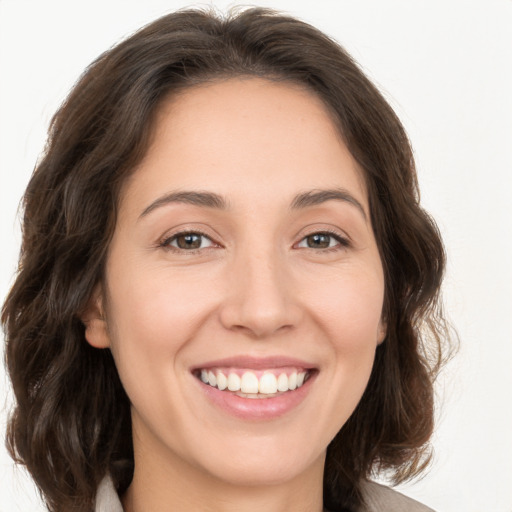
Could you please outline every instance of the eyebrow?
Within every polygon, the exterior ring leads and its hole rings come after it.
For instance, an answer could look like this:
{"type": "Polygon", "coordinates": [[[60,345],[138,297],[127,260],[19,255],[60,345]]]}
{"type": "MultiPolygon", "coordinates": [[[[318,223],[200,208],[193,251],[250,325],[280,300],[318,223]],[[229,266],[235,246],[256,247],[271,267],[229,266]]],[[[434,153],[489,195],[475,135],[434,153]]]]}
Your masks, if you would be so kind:
{"type": "Polygon", "coordinates": [[[356,207],[361,213],[365,220],[367,220],[367,215],[363,205],[351,193],[344,189],[340,188],[334,189],[322,189],[307,191],[296,196],[292,202],[291,207],[293,209],[301,209],[322,204],[326,202],[334,200],[348,203],[356,207]]]}
{"type": "MultiPolygon", "coordinates": [[[[174,203],[181,203],[221,210],[225,210],[229,209],[229,203],[225,198],[215,193],[202,191],[174,191],[166,194],[158,198],[142,211],[138,219],[146,216],[155,210],[166,205],[174,203]]],[[[338,188],[336,189],[317,189],[304,192],[296,195],[292,201],[290,206],[292,210],[297,210],[319,205],[332,200],[348,203],[356,207],[360,212],[366,221],[368,219],[363,205],[351,194],[345,189],[338,188]]]]}
{"type": "Polygon", "coordinates": [[[228,201],[219,195],[211,192],[193,191],[175,191],[161,196],[144,209],[139,218],[146,216],[156,209],[172,203],[183,203],[197,206],[223,210],[228,209],[228,201]]]}

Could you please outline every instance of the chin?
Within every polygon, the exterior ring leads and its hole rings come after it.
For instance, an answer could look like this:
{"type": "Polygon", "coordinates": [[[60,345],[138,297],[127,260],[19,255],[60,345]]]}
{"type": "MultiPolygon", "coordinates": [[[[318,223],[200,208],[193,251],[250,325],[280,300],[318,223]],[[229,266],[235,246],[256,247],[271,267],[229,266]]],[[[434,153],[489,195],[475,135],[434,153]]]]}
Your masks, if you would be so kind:
{"type": "Polygon", "coordinates": [[[212,477],[230,484],[245,487],[278,485],[295,479],[312,467],[319,464],[323,465],[325,458],[325,450],[320,450],[320,457],[317,450],[313,450],[311,442],[302,441],[291,444],[280,439],[273,441],[257,442],[246,439],[240,443],[229,443],[230,449],[226,450],[227,456],[219,453],[209,453],[208,461],[204,461],[204,466],[212,477]],[[305,452],[304,445],[309,448],[309,453],[305,452]],[[251,448],[247,445],[252,442],[251,448]]]}
{"type": "Polygon", "coordinates": [[[276,460],[264,461],[247,460],[234,464],[223,464],[221,472],[217,471],[214,477],[228,484],[240,487],[253,487],[266,486],[264,487],[279,485],[296,479],[305,471],[308,466],[307,464],[298,465],[289,461],[281,461],[276,464],[276,460]]]}

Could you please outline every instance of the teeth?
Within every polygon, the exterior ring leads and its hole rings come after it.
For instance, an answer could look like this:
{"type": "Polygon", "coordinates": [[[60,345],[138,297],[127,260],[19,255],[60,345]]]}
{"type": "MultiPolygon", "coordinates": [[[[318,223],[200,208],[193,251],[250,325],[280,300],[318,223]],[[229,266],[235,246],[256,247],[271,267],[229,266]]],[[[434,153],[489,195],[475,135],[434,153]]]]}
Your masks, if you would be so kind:
{"type": "Polygon", "coordinates": [[[280,374],[277,380],[277,390],[283,392],[288,391],[288,379],[287,374],[284,373],[280,374]]]}
{"type": "Polygon", "coordinates": [[[278,394],[274,394],[268,395],[260,393],[252,394],[247,394],[239,392],[238,391],[237,395],[244,398],[255,399],[262,399],[271,398],[275,396],[278,394]]]}
{"type": "Polygon", "coordinates": [[[219,390],[223,390],[227,388],[228,386],[228,380],[226,376],[221,372],[220,371],[217,375],[217,386],[219,390]]]}
{"type": "Polygon", "coordinates": [[[283,372],[277,376],[269,370],[264,372],[259,379],[255,373],[251,371],[245,371],[241,378],[236,372],[229,372],[227,376],[222,371],[206,370],[202,369],[200,373],[200,378],[202,382],[218,389],[222,391],[227,390],[235,392],[247,398],[259,398],[261,395],[274,396],[279,392],[291,391],[301,387],[304,383],[308,374],[308,371],[294,371],[289,375],[283,372]]]}
{"type": "Polygon", "coordinates": [[[250,372],[245,372],[242,377],[240,390],[244,393],[258,393],[259,385],[258,378],[254,373],[250,372]]]}
{"type": "Polygon", "coordinates": [[[228,390],[231,391],[239,391],[241,387],[241,380],[239,376],[235,373],[230,373],[227,380],[228,382],[228,390]]]}
{"type": "Polygon", "coordinates": [[[274,374],[270,373],[266,373],[260,378],[259,383],[259,392],[265,394],[272,394],[277,392],[277,379],[274,374]]]}

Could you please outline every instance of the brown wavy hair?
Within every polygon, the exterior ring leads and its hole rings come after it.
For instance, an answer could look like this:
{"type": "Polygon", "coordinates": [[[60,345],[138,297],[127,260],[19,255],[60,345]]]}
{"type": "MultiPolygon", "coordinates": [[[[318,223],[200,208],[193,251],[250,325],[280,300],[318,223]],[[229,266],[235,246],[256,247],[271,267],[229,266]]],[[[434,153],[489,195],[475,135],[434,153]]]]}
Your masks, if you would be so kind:
{"type": "Polygon", "coordinates": [[[326,103],[349,150],[363,170],[368,190],[371,218],[385,273],[384,313],[387,326],[387,339],[379,346],[369,384],[357,408],[328,447],[324,478],[324,505],[332,511],[355,510],[363,502],[362,481],[377,471],[386,470],[398,483],[422,472],[429,458],[428,441],[433,430],[433,381],[442,363],[441,348],[447,334],[438,296],[445,263],[443,246],[436,225],[421,207],[412,151],[404,129],[390,106],[350,57],[336,42],[302,21],[266,9],[252,8],[222,16],[208,10],[183,10],[159,18],[99,57],[84,73],[52,120],[47,146],[23,197],[23,241],[16,280],[3,306],[2,319],[6,341],[6,362],[17,401],[8,425],[7,444],[14,459],[28,468],[51,512],[91,512],[98,483],[109,472],[120,494],[127,488],[133,475],[130,404],[121,384],[110,351],[92,348],[85,340],[81,316],[95,286],[102,280],[108,246],[114,230],[120,188],[147,150],[151,138],[154,115],[164,98],[196,84],[237,76],[253,76],[299,84],[310,89],[326,103]]]}

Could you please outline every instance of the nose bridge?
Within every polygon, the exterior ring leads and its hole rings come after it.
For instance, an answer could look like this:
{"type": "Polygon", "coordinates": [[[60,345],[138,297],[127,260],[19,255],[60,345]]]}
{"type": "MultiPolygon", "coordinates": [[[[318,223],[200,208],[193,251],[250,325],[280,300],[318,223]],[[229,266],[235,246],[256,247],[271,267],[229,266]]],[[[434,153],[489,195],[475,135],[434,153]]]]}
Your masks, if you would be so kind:
{"type": "Polygon", "coordinates": [[[267,245],[255,248],[247,246],[237,251],[230,269],[229,292],[222,310],[222,320],[225,326],[231,329],[243,330],[255,337],[261,337],[272,334],[285,327],[293,327],[299,319],[299,310],[293,299],[290,278],[285,259],[275,247],[267,245]]]}

